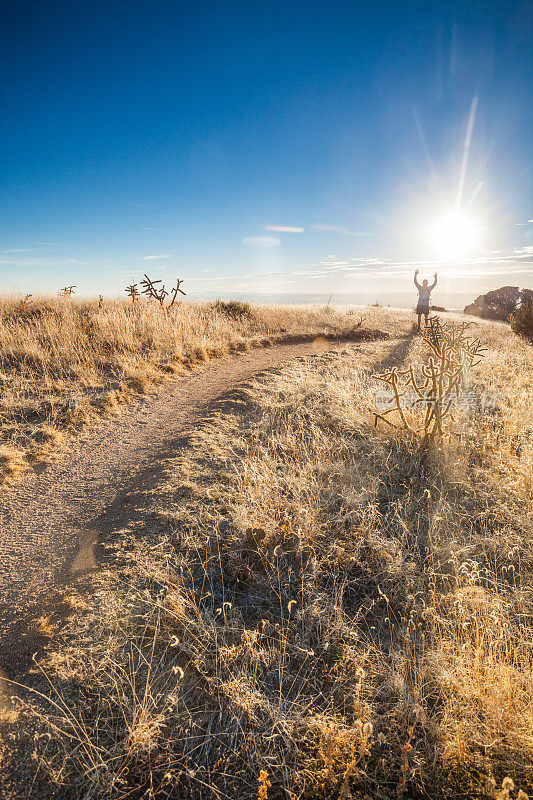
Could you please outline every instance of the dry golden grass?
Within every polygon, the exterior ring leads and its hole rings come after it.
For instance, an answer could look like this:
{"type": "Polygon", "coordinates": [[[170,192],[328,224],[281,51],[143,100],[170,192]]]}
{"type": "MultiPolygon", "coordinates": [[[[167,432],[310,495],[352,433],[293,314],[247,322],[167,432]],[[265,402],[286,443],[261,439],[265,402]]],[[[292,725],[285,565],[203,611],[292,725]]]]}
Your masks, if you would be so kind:
{"type": "Polygon", "coordinates": [[[170,309],[161,309],[159,304],[140,301],[133,306],[127,301],[106,301],[101,308],[97,301],[80,301],[70,298],[34,298],[23,308],[18,299],[2,297],[0,306],[0,481],[11,482],[34,463],[48,458],[64,435],[89,423],[99,414],[116,412],[121,404],[171,376],[183,374],[195,363],[204,362],[233,350],[242,350],[290,337],[294,333],[312,335],[343,330],[360,318],[331,309],[299,307],[253,307],[250,314],[240,317],[223,313],[224,306],[208,303],[181,303],[170,309]]]}
{"type": "MultiPolygon", "coordinates": [[[[72,621],[72,636],[41,665],[50,702],[40,706],[53,737],[39,758],[58,796],[92,798],[358,798],[526,798],[533,788],[532,553],[532,349],[502,325],[481,323],[479,332],[490,351],[472,374],[474,388],[496,388],[499,402],[494,410],[463,410],[456,421],[458,435],[429,442],[410,431],[373,428],[374,371],[392,363],[417,363],[424,357],[421,339],[348,346],[344,352],[299,361],[231,395],[192,433],[175,459],[165,463],[156,486],[142,486],[113,541],[130,566],[105,593],[94,614],[72,621]]],[[[406,329],[408,316],[379,310],[382,327],[406,329]]]]}

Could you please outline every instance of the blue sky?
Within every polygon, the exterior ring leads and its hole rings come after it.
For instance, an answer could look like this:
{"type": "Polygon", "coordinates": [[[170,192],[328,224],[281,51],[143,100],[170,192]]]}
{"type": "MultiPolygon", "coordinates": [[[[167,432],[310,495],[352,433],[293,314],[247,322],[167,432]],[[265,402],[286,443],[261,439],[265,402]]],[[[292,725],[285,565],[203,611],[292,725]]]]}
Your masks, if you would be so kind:
{"type": "Polygon", "coordinates": [[[438,290],[443,303],[506,284],[533,286],[533,191],[531,161],[533,130],[531,41],[533,19],[532,2],[283,2],[164,2],[9,2],[5,4],[0,36],[1,158],[0,288],[10,291],[55,291],[66,283],[76,283],[80,294],[119,294],[132,277],[147,272],[170,283],[178,275],[190,293],[248,296],[259,292],[322,294],[387,302],[411,290],[412,267],[442,275],[438,290]]]}

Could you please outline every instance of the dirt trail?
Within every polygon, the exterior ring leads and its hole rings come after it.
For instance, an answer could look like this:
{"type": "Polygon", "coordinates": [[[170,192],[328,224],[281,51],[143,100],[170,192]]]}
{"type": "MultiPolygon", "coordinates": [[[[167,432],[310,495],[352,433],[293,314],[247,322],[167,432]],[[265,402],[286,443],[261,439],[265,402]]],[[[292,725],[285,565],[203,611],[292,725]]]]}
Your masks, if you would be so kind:
{"type": "MultiPolygon", "coordinates": [[[[0,491],[0,642],[0,667],[7,666],[17,655],[21,639],[27,634],[27,620],[22,626],[21,621],[31,613],[34,619],[39,612],[38,598],[48,595],[52,587],[65,582],[65,573],[72,574],[90,567],[94,542],[99,529],[106,528],[106,515],[146,466],[167,455],[172,442],[205,410],[207,404],[240,382],[263,370],[273,368],[292,358],[335,349],[334,343],[316,342],[274,346],[215,361],[123,409],[120,416],[102,420],[96,428],[71,441],[56,462],[36,473],[28,474],[20,485],[0,491]]],[[[111,526],[113,514],[108,513],[107,527],[111,526]]]]}
{"type": "MultiPolygon", "coordinates": [[[[37,619],[46,612],[46,604],[57,603],[60,590],[77,575],[94,566],[94,546],[101,534],[113,530],[128,491],[137,485],[150,466],[173,454],[183,433],[206,411],[208,404],[242,382],[263,371],[282,365],[292,358],[306,356],[346,347],[346,342],[333,343],[320,337],[313,342],[278,345],[224,358],[199,368],[184,379],[166,385],[130,406],[124,406],[120,416],[101,420],[96,427],[70,442],[54,463],[26,476],[18,486],[0,491],[0,670],[12,671],[21,657],[30,657],[39,639],[37,619]]],[[[408,339],[355,344],[366,355],[395,361],[409,345],[408,339]]]]}

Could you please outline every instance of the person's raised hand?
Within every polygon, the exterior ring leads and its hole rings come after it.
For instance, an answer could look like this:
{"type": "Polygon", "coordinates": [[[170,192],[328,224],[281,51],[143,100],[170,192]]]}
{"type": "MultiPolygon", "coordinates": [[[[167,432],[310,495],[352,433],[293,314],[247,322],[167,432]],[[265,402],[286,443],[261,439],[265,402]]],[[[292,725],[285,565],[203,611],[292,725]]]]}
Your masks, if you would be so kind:
{"type": "Polygon", "coordinates": [[[415,271],[415,275],[416,275],[420,272],[419,271],[417,268],[415,271]]]}

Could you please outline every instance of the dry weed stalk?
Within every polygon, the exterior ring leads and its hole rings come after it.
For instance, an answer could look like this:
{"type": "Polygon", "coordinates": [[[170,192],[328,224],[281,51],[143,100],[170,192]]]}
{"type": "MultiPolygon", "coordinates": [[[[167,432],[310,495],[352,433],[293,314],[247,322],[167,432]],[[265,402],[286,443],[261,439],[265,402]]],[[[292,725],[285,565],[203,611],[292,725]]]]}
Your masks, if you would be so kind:
{"type": "Polygon", "coordinates": [[[26,294],[24,298],[21,298],[16,308],[16,313],[21,316],[28,310],[30,298],[33,296],[30,292],[29,294],[26,294]]]}
{"type": "Polygon", "coordinates": [[[180,287],[183,282],[183,280],[177,279],[177,283],[175,287],[171,290],[171,295],[172,299],[169,305],[171,307],[173,306],[176,299],[177,298],[177,294],[180,293],[185,296],[186,294],[180,287]]]}
{"type": "Polygon", "coordinates": [[[125,291],[131,299],[133,306],[140,295],[137,289],[137,285],[134,281],[132,277],[132,284],[127,287],[125,291]]]}
{"type": "Polygon", "coordinates": [[[75,293],[76,285],[69,285],[64,287],[59,291],[58,295],[61,297],[70,297],[75,293]]]}
{"type": "Polygon", "coordinates": [[[162,307],[165,298],[168,294],[165,289],[165,286],[157,287],[157,285],[163,282],[160,280],[151,280],[145,273],[143,281],[141,279],[141,286],[143,286],[142,293],[148,297],[148,299],[156,299],[162,307]]]}
{"type": "Polygon", "coordinates": [[[404,371],[394,367],[383,373],[373,375],[374,379],[381,381],[389,387],[391,398],[391,407],[381,412],[375,411],[375,427],[379,419],[394,427],[399,427],[386,418],[388,414],[397,413],[404,429],[415,431],[409,423],[404,408],[423,408],[423,432],[424,438],[444,435],[444,422],[447,417],[454,420],[453,411],[462,391],[468,386],[471,368],[479,364],[484,350],[479,339],[470,338],[466,333],[472,323],[441,323],[438,317],[432,317],[424,332],[423,338],[430,351],[428,363],[420,367],[418,373],[412,365],[404,371]]]}

